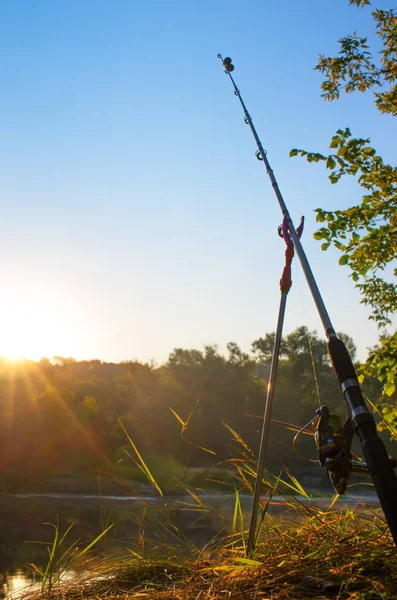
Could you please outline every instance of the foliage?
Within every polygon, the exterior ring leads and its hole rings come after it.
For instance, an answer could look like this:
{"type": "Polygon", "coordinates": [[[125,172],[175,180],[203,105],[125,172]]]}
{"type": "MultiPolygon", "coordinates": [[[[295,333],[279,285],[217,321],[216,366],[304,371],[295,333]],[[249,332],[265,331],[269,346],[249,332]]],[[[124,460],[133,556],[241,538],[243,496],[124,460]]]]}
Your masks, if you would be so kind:
{"type": "MultiPolygon", "coordinates": [[[[360,205],[343,210],[329,211],[317,209],[317,221],[325,223],[313,236],[317,239],[323,241],[322,249],[326,250],[332,243],[342,254],[338,264],[350,266],[351,275],[363,297],[362,301],[372,309],[372,317],[381,327],[390,324],[390,318],[397,310],[397,287],[395,283],[389,282],[382,276],[386,268],[397,257],[397,168],[385,165],[382,159],[369,144],[369,139],[352,139],[350,129],[338,130],[329,147],[336,150],[333,154],[327,155],[295,149],[291,151],[291,155],[299,154],[306,157],[309,162],[325,162],[331,173],[329,177],[332,183],[336,183],[344,175],[358,175],[358,182],[367,191],[360,205]]],[[[392,271],[397,277],[397,267],[392,271]]]]}
{"type": "Polygon", "coordinates": [[[383,385],[383,393],[386,395],[381,404],[381,411],[384,421],[383,428],[387,427],[391,434],[392,439],[397,440],[397,412],[396,408],[397,392],[396,388],[397,382],[397,332],[390,336],[385,336],[381,337],[380,344],[373,349],[366,364],[361,369],[362,373],[361,378],[363,380],[365,376],[371,378],[376,377],[383,385]]]}
{"type": "MultiPolygon", "coordinates": [[[[355,34],[346,36],[339,40],[341,49],[337,57],[327,57],[321,54],[316,69],[326,76],[326,80],[322,83],[323,97],[327,100],[339,99],[342,88],[347,94],[355,91],[364,92],[373,88],[388,88],[383,91],[375,91],[375,103],[380,112],[397,115],[397,14],[395,9],[387,10],[376,9],[372,14],[375,25],[375,30],[381,41],[382,47],[379,60],[375,58],[369,49],[367,38],[361,38],[355,34]]],[[[369,2],[358,0],[354,2],[350,0],[350,4],[355,4],[363,6],[369,2]]]]}
{"type": "MultiPolygon", "coordinates": [[[[54,363],[48,360],[11,363],[0,360],[0,404],[3,416],[0,422],[0,464],[2,472],[1,491],[42,491],[49,480],[99,471],[130,479],[146,480],[150,471],[162,491],[171,489],[183,478],[186,468],[196,468],[227,460],[233,443],[231,431],[237,431],[257,453],[260,438],[259,431],[265,403],[272,348],[273,334],[268,334],[252,343],[252,353],[243,352],[235,343],[228,344],[226,357],[214,346],[207,346],[202,350],[174,349],[165,365],[157,366],[136,362],[110,363],[66,360],[58,357],[54,363]]],[[[340,393],[328,359],[326,344],[316,333],[301,327],[283,338],[275,400],[274,419],[301,427],[311,419],[319,403],[326,403],[332,410],[343,411],[340,393]]],[[[297,474],[305,473],[308,467],[295,455],[292,445],[293,431],[276,425],[272,430],[269,448],[269,468],[278,473],[281,463],[288,465],[297,474]]],[[[306,437],[301,442],[305,455],[314,456],[314,443],[306,437]]],[[[355,352],[354,342],[347,336],[343,336],[349,347],[355,352]]],[[[375,386],[371,394],[376,402],[380,390],[375,386]]],[[[320,469],[316,474],[323,481],[320,469]]]]}
{"type": "MultiPolygon", "coordinates": [[[[327,508],[314,502],[298,480],[286,469],[278,477],[265,472],[262,482],[263,499],[255,539],[255,552],[247,558],[246,549],[247,530],[242,501],[248,491],[251,495],[256,475],[256,464],[246,443],[236,431],[226,427],[239,444],[238,451],[227,462],[235,471],[235,492],[214,505],[210,497],[208,505],[200,489],[184,482],[179,483],[186,495],[171,506],[171,499],[160,496],[153,503],[147,498],[142,498],[143,511],[136,520],[137,535],[128,542],[129,559],[102,562],[82,578],[53,587],[61,579],[58,574],[77,552],[77,541],[72,543],[62,554],[61,547],[71,528],[61,537],[58,522],[53,542],[48,546],[49,560],[45,571],[33,566],[43,579],[43,590],[51,600],[70,600],[83,593],[85,598],[99,598],[105,596],[114,600],[126,594],[132,597],[165,598],[233,597],[312,598],[337,598],[348,600],[370,598],[374,591],[382,597],[393,597],[397,588],[396,561],[393,542],[379,508],[360,506],[335,509],[336,495],[327,508]],[[204,528],[207,517],[218,520],[221,530],[202,547],[195,545],[185,533],[192,526],[204,528]],[[178,526],[178,515],[186,515],[194,521],[185,527],[178,526]]],[[[130,443],[144,474],[152,484],[154,477],[130,438],[130,443]]],[[[79,557],[92,548],[109,529],[108,528],[80,552],[79,557]]],[[[303,327],[294,338],[299,339],[303,327]]]]}
{"type": "MultiPolygon", "coordinates": [[[[341,253],[339,264],[349,266],[352,277],[362,296],[362,302],[371,308],[371,316],[381,328],[391,324],[391,318],[397,309],[397,271],[395,260],[397,256],[397,168],[385,162],[371,145],[369,138],[353,138],[349,128],[337,130],[330,143],[331,153],[326,155],[316,152],[293,149],[290,156],[303,155],[310,162],[323,162],[331,172],[329,176],[331,183],[336,183],[345,175],[354,176],[364,191],[361,203],[343,210],[330,210],[317,209],[317,220],[325,224],[315,233],[315,238],[322,241],[322,250],[327,250],[332,243],[341,253]]],[[[376,33],[380,39],[382,48],[378,56],[370,50],[367,39],[353,34],[338,40],[341,48],[337,57],[320,56],[316,69],[326,77],[322,84],[323,97],[330,101],[339,98],[342,90],[347,93],[373,91],[375,98],[375,104],[379,111],[393,116],[397,116],[397,14],[395,9],[387,10],[376,9],[372,14],[376,33]]],[[[374,349],[361,375],[377,376],[385,384],[383,390],[386,396],[393,395],[397,382],[397,355],[395,351],[397,336],[396,332],[374,349]]],[[[350,4],[361,6],[369,4],[368,0],[350,0],[350,4]]]]}
{"type": "MultiPolygon", "coordinates": [[[[297,423],[297,412],[302,413],[301,419],[310,420],[314,409],[322,404],[326,404],[333,410],[339,413],[343,406],[336,391],[336,380],[330,365],[326,341],[319,338],[316,332],[311,332],[303,325],[282,339],[280,354],[280,371],[277,383],[277,394],[278,398],[275,404],[275,418],[290,420],[297,423]],[[303,418],[302,408],[296,411],[297,407],[307,407],[303,418]],[[289,398],[286,404],[284,398],[289,398]]],[[[262,361],[270,361],[274,338],[274,334],[268,334],[264,337],[254,341],[252,347],[254,354],[262,361]]],[[[350,351],[353,360],[355,359],[356,349],[354,342],[348,335],[339,334],[350,351]]]]}

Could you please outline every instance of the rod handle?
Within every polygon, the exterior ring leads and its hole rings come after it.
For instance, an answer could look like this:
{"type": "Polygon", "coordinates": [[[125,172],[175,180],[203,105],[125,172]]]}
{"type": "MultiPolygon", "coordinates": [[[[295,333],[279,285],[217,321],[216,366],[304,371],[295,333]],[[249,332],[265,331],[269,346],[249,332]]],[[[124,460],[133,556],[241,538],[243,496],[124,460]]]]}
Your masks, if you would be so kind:
{"type": "Polygon", "coordinates": [[[375,424],[363,423],[362,428],[359,427],[357,432],[361,440],[364,456],[383,510],[395,544],[397,545],[397,479],[393,468],[393,464],[390,460],[383,442],[376,432],[375,424]]]}

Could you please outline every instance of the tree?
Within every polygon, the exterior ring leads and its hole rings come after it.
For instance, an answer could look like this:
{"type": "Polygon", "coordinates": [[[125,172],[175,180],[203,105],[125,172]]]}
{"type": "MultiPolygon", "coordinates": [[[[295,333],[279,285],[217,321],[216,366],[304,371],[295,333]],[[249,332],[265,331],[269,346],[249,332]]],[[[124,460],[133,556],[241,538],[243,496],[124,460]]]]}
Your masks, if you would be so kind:
{"type": "MultiPolygon", "coordinates": [[[[382,328],[391,324],[391,317],[397,310],[397,293],[395,260],[397,256],[397,167],[387,164],[371,145],[369,138],[355,138],[348,128],[337,130],[330,143],[331,153],[327,155],[295,149],[291,150],[290,156],[303,155],[310,162],[323,162],[331,172],[329,176],[331,183],[336,183],[345,175],[355,176],[364,191],[361,203],[343,210],[329,211],[322,208],[317,209],[317,221],[325,224],[314,234],[315,239],[322,240],[322,250],[327,250],[332,243],[341,253],[339,264],[349,266],[351,276],[362,296],[362,302],[370,307],[372,319],[382,328]]],[[[376,109],[393,117],[397,115],[397,13],[395,9],[387,10],[376,9],[372,14],[376,33],[381,40],[382,50],[377,56],[370,51],[367,38],[360,37],[355,33],[338,40],[341,48],[337,57],[320,56],[316,69],[326,76],[321,87],[324,99],[330,101],[338,99],[343,89],[346,93],[370,91],[374,93],[376,109]]],[[[397,333],[382,336],[379,346],[373,349],[361,375],[376,376],[384,384],[383,393],[391,397],[397,388],[397,333]]],[[[348,0],[359,8],[369,4],[369,0],[348,0]]]]}
{"type": "MultiPolygon", "coordinates": [[[[277,405],[285,412],[291,412],[294,405],[295,417],[302,420],[309,420],[311,412],[320,404],[327,404],[332,410],[337,411],[340,406],[340,392],[337,386],[329,358],[326,342],[318,336],[317,331],[309,331],[306,326],[300,326],[281,340],[280,348],[277,390],[276,394],[282,399],[277,399],[277,405]]],[[[261,361],[268,364],[271,359],[274,341],[274,334],[266,334],[265,338],[259,338],[252,343],[252,352],[261,361]]],[[[338,337],[343,340],[350,352],[353,360],[356,354],[356,347],[352,338],[343,333],[338,333],[338,337]]]]}
{"type": "MultiPolygon", "coordinates": [[[[274,345],[275,341],[275,332],[271,333],[267,333],[264,338],[259,338],[252,343],[251,350],[254,355],[258,360],[266,363],[270,363],[272,358],[274,345]]],[[[287,358],[287,349],[286,344],[283,338],[280,343],[279,358],[287,358]]]]}

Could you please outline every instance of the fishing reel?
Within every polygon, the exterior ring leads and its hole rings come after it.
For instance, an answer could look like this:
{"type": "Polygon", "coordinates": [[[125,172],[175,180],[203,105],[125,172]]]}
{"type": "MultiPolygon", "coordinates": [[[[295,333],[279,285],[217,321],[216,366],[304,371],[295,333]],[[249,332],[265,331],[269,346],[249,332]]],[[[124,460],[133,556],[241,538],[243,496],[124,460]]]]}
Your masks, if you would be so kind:
{"type": "MultiPolygon", "coordinates": [[[[367,463],[352,459],[351,447],[354,431],[349,417],[343,425],[340,417],[334,413],[330,413],[328,407],[322,405],[316,412],[316,416],[312,422],[319,461],[327,473],[336,493],[343,494],[346,490],[350,473],[369,474],[367,463]]],[[[389,461],[394,469],[397,464],[396,459],[389,456],[389,461]]]]}
{"type": "Polygon", "coordinates": [[[315,411],[317,415],[313,422],[314,435],[320,463],[326,471],[337,494],[343,494],[347,487],[349,475],[352,468],[351,461],[351,447],[353,432],[350,419],[348,419],[343,426],[340,418],[337,414],[330,413],[328,407],[323,405],[315,411]]]}

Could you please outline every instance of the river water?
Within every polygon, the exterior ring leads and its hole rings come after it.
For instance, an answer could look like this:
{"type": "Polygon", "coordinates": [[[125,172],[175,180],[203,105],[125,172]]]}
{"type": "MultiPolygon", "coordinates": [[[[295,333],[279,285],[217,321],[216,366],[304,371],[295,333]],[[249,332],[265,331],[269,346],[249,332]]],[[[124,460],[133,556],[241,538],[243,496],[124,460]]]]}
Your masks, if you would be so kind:
{"type": "MultiPolygon", "coordinates": [[[[54,539],[54,528],[51,524],[58,523],[61,534],[71,525],[73,526],[64,544],[68,546],[77,539],[81,540],[80,547],[96,538],[109,524],[113,524],[112,528],[96,546],[95,551],[99,556],[123,557],[128,555],[128,550],[136,550],[138,545],[144,540],[146,550],[157,543],[178,544],[178,534],[174,538],[174,531],[181,531],[181,543],[190,542],[200,549],[218,534],[230,531],[235,501],[233,497],[223,494],[202,495],[194,499],[189,496],[180,496],[162,500],[157,497],[115,496],[103,496],[63,494],[17,494],[13,495],[0,495],[0,598],[18,598],[25,589],[39,589],[40,583],[32,564],[42,568],[46,563],[48,556],[47,547],[54,539]]],[[[270,506],[270,513],[293,519],[293,512],[285,506],[283,498],[273,498],[277,504],[270,506]]],[[[346,503],[353,504],[359,501],[377,504],[376,496],[346,498],[337,502],[340,509],[346,503]]],[[[249,514],[252,500],[251,496],[240,496],[241,504],[246,520],[249,514]]],[[[314,504],[324,507],[329,506],[330,496],[313,500],[314,504]]],[[[308,501],[301,497],[302,502],[308,501]]]]}

